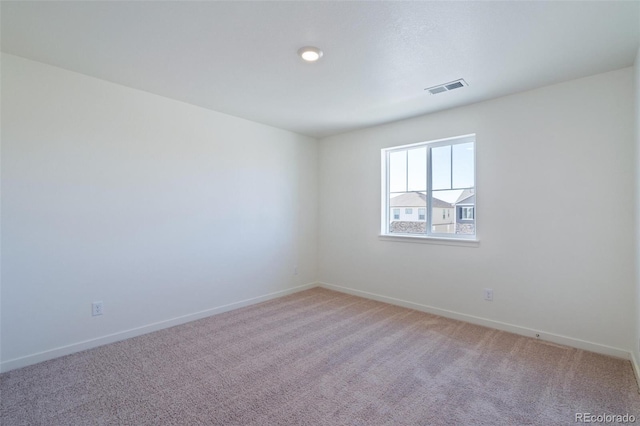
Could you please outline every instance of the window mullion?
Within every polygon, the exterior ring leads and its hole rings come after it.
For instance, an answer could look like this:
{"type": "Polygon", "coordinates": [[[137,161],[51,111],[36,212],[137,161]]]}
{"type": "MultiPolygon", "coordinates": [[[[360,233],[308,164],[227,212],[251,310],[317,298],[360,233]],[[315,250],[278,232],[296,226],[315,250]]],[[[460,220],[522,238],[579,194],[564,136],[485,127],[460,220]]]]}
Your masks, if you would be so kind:
{"type": "Polygon", "coordinates": [[[408,182],[409,176],[408,178],[409,173],[408,156],[408,150],[406,150],[405,153],[405,192],[408,192],[408,182]]]}
{"type": "Polygon", "coordinates": [[[390,154],[391,153],[387,152],[385,162],[386,160],[386,173],[385,180],[386,190],[385,188],[386,196],[385,221],[385,233],[390,233],[390,207],[391,209],[390,202],[391,197],[390,186],[390,165],[391,163],[390,158],[390,154]]]}
{"type": "Polygon", "coordinates": [[[426,181],[426,206],[427,210],[426,212],[425,235],[431,235],[432,223],[432,177],[431,173],[432,169],[431,147],[428,146],[426,150],[427,156],[426,166],[427,172],[426,181]]]}
{"type": "Polygon", "coordinates": [[[450,184],[449,188],[452,189],[453,189],[453,145],[454,144],[450,145],[450,152],[449,150],[450,158],[450,184]]]}

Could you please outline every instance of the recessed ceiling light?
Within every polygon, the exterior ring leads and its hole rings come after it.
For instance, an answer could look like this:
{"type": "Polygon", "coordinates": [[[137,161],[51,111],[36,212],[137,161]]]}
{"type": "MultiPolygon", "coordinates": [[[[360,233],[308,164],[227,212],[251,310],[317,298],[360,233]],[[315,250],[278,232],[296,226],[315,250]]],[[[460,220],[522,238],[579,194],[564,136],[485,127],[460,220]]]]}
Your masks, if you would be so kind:
{"type": "Polygon", "coordinates": [[[311,46],[306,46],[298,49],[298,55],[304,60],[308,62],[315,62],[323,56],[323,52],[319,48],[311,46]]]}

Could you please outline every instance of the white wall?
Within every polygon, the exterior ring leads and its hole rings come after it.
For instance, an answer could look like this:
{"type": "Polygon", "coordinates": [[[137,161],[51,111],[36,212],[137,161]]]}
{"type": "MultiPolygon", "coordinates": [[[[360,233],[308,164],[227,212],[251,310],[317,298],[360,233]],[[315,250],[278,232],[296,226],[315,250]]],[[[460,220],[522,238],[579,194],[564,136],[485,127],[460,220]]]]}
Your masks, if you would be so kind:
{"type": "MultiPolygon", "coordinates": [[[[635,338],[633,346],[634,365],[637,377],[640,381],[640,355],[640,47],[636,56],[634,67],[635,108],[635,135],[636,141],[635,145],[636,151],[636,244],[636,299],[635,338]]],[[[640,14],[639,16],[639,26],[640,24],[640,14]]]]}
{"type": "Polygon", "coordinates": [[[2,308],[2,365],[5,370],[151,329],[130,330],[192,314],[314,282],[316,278],[317,168],[317,140],[9,55],[2,55],[2,308]],[[91,301],[104,301],[104,316],[90,317],[91,301]],[[296,264],[300,274],[292,275],[296,264]]]}
{"type": "Polygon", "coordinates": [[[426,306],[430,310],[525,332],[542,331],[542,337],[609,353],[627,356],[634,343],[633,321],[635,309],[634,270],[635,176],[633,106],[633,69],[627,68],[430,115],[326,138],[320,144],[319,280],[324,283],[426,306]],[[461,135],[477,134],[477,211],[479,248],[385,241],[378,239],[380,218],[380,148],[461,135]],[[338,212],[361,210],[366,206],[368,213],[357,218],[343,217],[338,212]],[[494,289],[494,302],[483,301],[484,287],[494,289]]]}
{"type": "MultiPolygon", "coordinates": [[[[2,231],[1,233],[2,225],[1,215],[2,207],[1,209],[2,200],[1,191],[2,161],[2,136],[1,132],[2,126],[2,102],[0,101],[0,368],[0,372],[2,372],[2,360],[1,356],[2,352],[2,242],[2,231]]],[[[2,56],[0,53],[0,100],[2,100],[1,91],[2,60],[2,56]]]]}

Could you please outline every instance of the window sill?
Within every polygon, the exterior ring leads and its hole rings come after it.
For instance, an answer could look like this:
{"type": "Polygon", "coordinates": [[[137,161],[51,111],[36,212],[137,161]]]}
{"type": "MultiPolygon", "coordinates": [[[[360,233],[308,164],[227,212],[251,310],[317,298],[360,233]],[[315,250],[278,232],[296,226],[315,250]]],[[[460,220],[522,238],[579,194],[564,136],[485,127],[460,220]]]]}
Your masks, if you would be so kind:
{"type": "Polygon", "coordinates": [[[462,239],[438,237],[419,236],[409,235],[394,235],[383,234],[379,235],[379,240],[386,241],[407,242],[411,243],[434,244],[455,246],[474,247],[479,247],[480,243],[479,239],[462,239]]]}

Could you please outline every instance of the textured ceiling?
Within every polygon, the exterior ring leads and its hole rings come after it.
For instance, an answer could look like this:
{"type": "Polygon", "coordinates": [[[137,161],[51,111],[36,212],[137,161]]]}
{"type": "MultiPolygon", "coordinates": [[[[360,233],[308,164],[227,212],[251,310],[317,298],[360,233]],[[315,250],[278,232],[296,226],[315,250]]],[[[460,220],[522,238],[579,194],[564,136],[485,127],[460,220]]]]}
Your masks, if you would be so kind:
{"type": "Polygon", "coordinates": [[[575,78],[630,66],[638,49],[640,2],[201,2],[25,2],[1,2],[2,51],[251,120],[318,137],[437,111],[575,78]],[[422,89],[463,77],[469,84],[467,88],[432,96],[422,89]],[[324,57],[316,64],[303,63],[296,55],[298,47],[311,44],[324,49],[324,57]]]}

